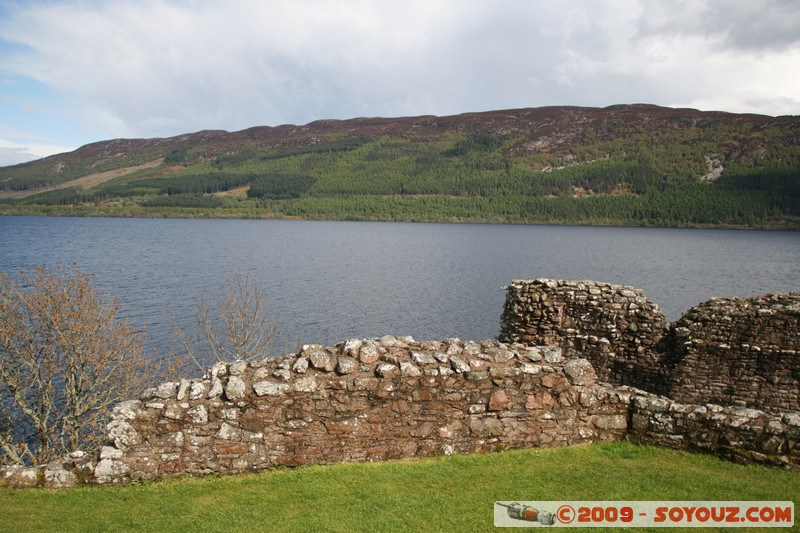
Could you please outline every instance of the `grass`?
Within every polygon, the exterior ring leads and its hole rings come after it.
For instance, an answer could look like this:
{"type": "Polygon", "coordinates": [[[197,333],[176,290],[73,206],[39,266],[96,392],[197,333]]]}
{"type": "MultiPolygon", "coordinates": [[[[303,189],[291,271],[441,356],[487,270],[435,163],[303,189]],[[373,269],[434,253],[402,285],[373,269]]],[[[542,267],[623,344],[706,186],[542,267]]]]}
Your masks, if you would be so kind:
{"type": "Polygon", "coordinates": [[[184,478],[118,487],[85,487],[68,490],[0,489],[0,531],[344,531],[493,531],[493,501],[502,500],[796,500],[800,492],[800,474],[772,468],[737,465],[711,457],[623,443],[579,447],[528,450],[380,463],[345,464],[200,479],[184,478]]]}

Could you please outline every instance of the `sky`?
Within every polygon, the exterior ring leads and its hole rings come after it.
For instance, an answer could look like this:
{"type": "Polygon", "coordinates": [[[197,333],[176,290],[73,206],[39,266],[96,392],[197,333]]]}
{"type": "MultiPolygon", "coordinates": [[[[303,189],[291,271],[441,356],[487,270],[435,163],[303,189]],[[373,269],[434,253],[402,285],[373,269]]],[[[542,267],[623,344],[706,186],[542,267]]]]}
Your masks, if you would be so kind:
{"type": "Polygon", "coordinates": [[[319,119],[383,116],[449,115],[469,112],[553,105],[606,106],[625,102],[773,115],[800,115],[800,0],[179,0],[0,0],[0,167],[71,150],[87,143],[115,138],[167,137],[207,129],[239,130],[258,125],[303,124],[319,119]]]}

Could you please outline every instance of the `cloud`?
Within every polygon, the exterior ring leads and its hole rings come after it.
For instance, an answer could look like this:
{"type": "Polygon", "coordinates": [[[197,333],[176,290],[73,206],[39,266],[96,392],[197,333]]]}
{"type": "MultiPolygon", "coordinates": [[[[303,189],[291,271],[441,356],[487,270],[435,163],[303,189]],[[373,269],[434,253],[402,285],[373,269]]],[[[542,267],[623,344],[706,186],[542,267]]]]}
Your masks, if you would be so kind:
{"type": "Polygon", "coordinates": [[[50,143],[35,139],[29,139],[24,136],[18,137],[14,141],[6,136],[9,132],[0,127],[0,167],[27,162],[54,154],[73,150],[76,148],[58,144],[50,143]]]}
{"type": "Polygon", "coordinates": [[[22,149],[10,148],[2,146],[4,140],[0,140],[0,167],[14,165],[30,161],[37,159],[37,157],[27,152],[26,149],[22,149]]]}
{"type": "Polygon", "coordinates": [[[726,110],[776,114],[799,113],[800,75],[798,71],[800,4],[790,1],[745,0],[680,2],[663,0],[566,0],[559,2],[519,0],[352,0],[347,2],[235,0],[222,3],[209,0],[117,0],[90,2],[30,2],[11,4],[0,22],[0,40],[13,45],[0,53],[0,69],[39,81],[72,103],[83,128],[116,136],[166,136],[208,128],[240,129],[259,124],[305,123],[315,119],[452,113],[540,105],[605,105],[634,102],[720,107],[726,110]]]}
{"type": "MultiPolygon", "coordinates": [[[[409,57],[422,57],[428,40],[447,26],[446,13],[435,5],[413,13],[402,8],[403,4],[360,2],[345,5],[312,1],[282,2],[243,1],[227,3],[112,2],[96,4],[41,4],[31,8],[19,7],[14,21],[3,26],[3,37],[29,47],[27,52],[15,54],[5,67],[76,95],[88,109],[107,111],[96,118],[112,131],[128,130],[154,133],[201,123],[211,127],[220,120],[241,128],[257,123],[321,118],[331,113],[340,117],[360,106],[372,107],[374,95],[364,98],[364,83],[391,79],[392,65],[405,62],[410,69],[409,57]]],[[[396,99],[400,86],[385,87],[388,100],[396,99]]]]}
{"type": "Polygon", "coordinates": [[[780,51],[800,44],[800,8],[795,0],[765,0],[731,1],[697,0],[678,2],[671,0],[653,0],[644,3],[639,33],[644,39],[658,35],[699,37],[717,49],[748,51],[780,51]]]}

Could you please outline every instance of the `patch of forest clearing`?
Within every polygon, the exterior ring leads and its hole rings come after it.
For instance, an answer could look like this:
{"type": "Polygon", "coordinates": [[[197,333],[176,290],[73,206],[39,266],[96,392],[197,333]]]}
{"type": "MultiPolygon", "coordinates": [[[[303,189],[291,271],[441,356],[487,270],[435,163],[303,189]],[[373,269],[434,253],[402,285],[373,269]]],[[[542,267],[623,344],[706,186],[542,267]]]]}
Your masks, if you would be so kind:
{"type": "Polygon", "coordinates": [[[90,174],[61,183],[52,186],[35,189],[26,189],[14,191],[0,189],[0,198],[23,198],[37,194],[60,189],[67,189],[73,187],[79,187],[83,189],[90,189],[113,179],[121,177],[142,170],[155,168],[161,166],[164,161],[164,157],[139,165],[90,174]]]}

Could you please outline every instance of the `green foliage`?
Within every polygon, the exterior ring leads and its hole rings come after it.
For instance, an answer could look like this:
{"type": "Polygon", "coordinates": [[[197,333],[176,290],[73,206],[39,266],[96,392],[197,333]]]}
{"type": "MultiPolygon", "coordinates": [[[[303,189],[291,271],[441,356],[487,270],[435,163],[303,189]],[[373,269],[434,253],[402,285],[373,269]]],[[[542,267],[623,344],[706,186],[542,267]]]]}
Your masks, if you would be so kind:
{"type": "Polygon", "coordinates": [[[219,169],[236,166],[240,165],[257,157],[257,153],[253,146],[246,146],[237,151],[219,155],[212,161],[212,165],[216,168],[219,169]]]}
{"type": "Polygon", "coordinates": [[[159,194],[173,195],[192,194],[210,194],[229,190],[243,186],[252,182],[255,176],[251,174],[243,174],[220,171],[200,174],[176,174],[139,180],[134,183],[138,187],[151,188],[157,190],[159,194]]]}
{"type": "Polygon", "coordinates": [[[256,177],[250,187],[247,193],[248,197],[274,200],[281,199],[298,198],[309,190],[316,180],[312,176],[297,175],[267,174],[256,177]]]}
{"type": "MultiPolygon", "coordinates": [[[[784,227],[800,215],[800,149],[795,126],[749,123],[745,121],[695,120],[684,117],[660,121],[604,121],[569,129],[561,127],[531,143],[532,129],[471,133],[456,129],[433,132],[428,137],[344,135],[340,132],[291,137],[266,145],[255,137],[241,145],[174,147],[165,156],[166,165],[125,175],[88,189],[75,188],[51,190],[17,201],[4,200],[9,210],[17,205],[79,206],[100,211],[124,202],[151,209],[211,209],[219,216],[232,216],[246,208],[247,216],[325,218],[335,219],[578,223],[674,226],[721,225],[784,227]],[[201,195],[210,195],[248,186],[247,198],[201,199],[201,195]],[[713,183],[700,181],[711,164],[724,166],[723,176],[713,183]]],[[[0,170],[0,184],[7,188],[54,183],[40,167],[21,166],[0,170]]]]}
{"type": "Polygon", "coordinates": [[[463,157],[470,153],[477,152],[488,153],[496,150],[503,145],[503,141],[498,135],[491,133],[481,133],[468,136],[467,138],[456,143],[456,146],[444,152],[445,157],[463,157]]]}
{"type": "Polygon", "coordinates": [[[49,186],[53,179],[49,174],[41,172],[37,162],[28,162],[21,164],[0,168],[0,190],[7,191],[21,191],[34,189],[49,186]]]}
{"type": "Polygon", "coordinates": [[[165,156],[164,163],[167,164],[176,164],[183,163],[186,159],[188,147],[181,147],[173,150],[165,156]]]}
{"type": "Polygon", "coordinates": [[[90,201],[89,196],[84,194],[82,188],[78,187],[72,187],[70,188],[60,189],[44,192],[24,200],[23,203],[34,203],[44,205],[65,205],[85,202],[90,201]]]}
{"type": "Polygon", "coordinates": [[[780,212],[795,216],[800,216],[800,167],[793,170],[785,171],[773,169],[757,169],[724,175],[718,182],[719,188],[728,192],[737,192],[741,195],[766,197],[773,206],[780,212]]]}
{"type": "Polygon", "coordinates": [[[148,148],[121,154],[116,154],[110,158],[108,153],[101,152],[83,157],[74,157],[62,160],[57,163],[48,158],[13,166],[0,168],[0,191],[24,191],[56,186],[87,175],[106,171],[132,167],[153,161],[164,155],[163,149],[153,148],[148,148]]]}
{"type": "Polygon", "coordinates": [[[142,207],[180,207],[203,208],[209,209],[214,208],[219,208],[224,205],[224,201],[221,197],[198,194],[193,194],[178,194],[155,197],[141,203],[142,207]]]}
{"type": "Polygon", "coordinates": [[[289,148],[266,154],[260,157],[264,160],[273,160],[302,155],[340,153],[354,150],[370,142],[371,138],[363,136],[354,136],[320,143],[316,143],[289,148]]]}

